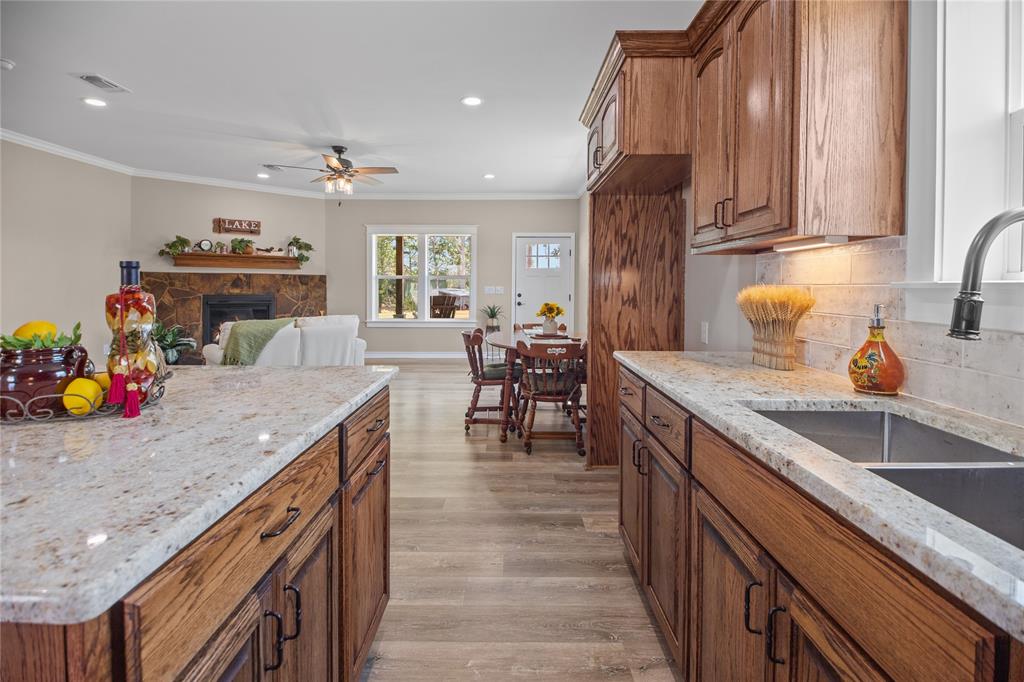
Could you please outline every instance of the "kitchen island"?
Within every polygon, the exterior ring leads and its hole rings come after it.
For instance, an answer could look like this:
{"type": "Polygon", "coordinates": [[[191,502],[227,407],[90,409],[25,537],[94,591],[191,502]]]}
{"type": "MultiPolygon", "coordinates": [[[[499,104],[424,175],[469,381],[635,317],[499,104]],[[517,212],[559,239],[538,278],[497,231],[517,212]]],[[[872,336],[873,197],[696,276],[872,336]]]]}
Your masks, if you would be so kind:
{"type": "MultiPolygon", "coordinates": [[[[747,353],[618,352],[620,411],[620,532],[656,619],[682,668],[695,680],[713,674],[747,680],[778,670],[787,680],[813,673],[854,678],[1024,680],[1024,550],[893,483],[911,469],[943,469],[928,462],[958,437],[971,441],[981,459],[950,463],[946,473],[978,466],[1006,482],[1019,480],[1024,444],[1024,428],[909,397],[887,398],[855,393],[845,377],[804,367],[785,373],[754,366],[747,353]],[[924,458],[915,462],[835,454],[843,448],[861,449],[880,434],[846,428],[841,440],[827,430],[815,430],[815,412],[832,412],[831,423],[904,420],[918,441],[898,444],[924,458]],[[821,445],[830,438],[836,452],[821,445]]],[[[1018,514],[1001,525],[1018,544],[1015,524],[1024,523],[1018,514]]],[[[976,498],[975,506],[996,502],[997,488],[988,488],[991,499],[976,498]]]]}
{"type": "Polygon", "coordinates": [[[301,679],[324,666],[330,680],[356,677],[387,600],[388,383],[398,370],[387,367],[265,368],[199,367],[176,369],[162,401],[132,420],[109,418],[2,426],[2,551],[0,555],[3,679],[65,679],[137,679],[218,676],[230,670],[286,670],[285,678],[301,679]],[[305,613],[301,601],[303,580],[308,582],[305,613]]]}

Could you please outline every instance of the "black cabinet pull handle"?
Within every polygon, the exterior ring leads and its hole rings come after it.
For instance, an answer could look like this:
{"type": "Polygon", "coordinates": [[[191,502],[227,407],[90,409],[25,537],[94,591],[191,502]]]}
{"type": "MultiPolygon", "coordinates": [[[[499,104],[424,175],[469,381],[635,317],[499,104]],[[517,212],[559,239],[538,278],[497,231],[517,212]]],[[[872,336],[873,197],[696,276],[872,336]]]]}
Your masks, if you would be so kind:
{"type": "Polygon", "coordinates": [[[297,519],[301,513],[300,508],[288,506],[286,510],[289,514],[289,515],[285,522],[277,529],[273,531],[265,531],[260,533],[260,540],[279,536],[285,532],[297,519]]]}
{"type": "Polygon", "coordinates": [[[726,223],[726,203],[734,201],[733,197],[727,197],[721,202],[722,206],[722,228],[732,227],[734,223],[726,223]]]}
{"type": "Polygon", "coordinates": [[[264,618],[270,617],[273,618],[276,624],[276,631],[274,649],[275,656],[273,664],[264,665],[264,671],[271,671],[279,669],[283,663],[283,647],[284,643],[283,628],[283,617],[278,613],[271,610],[265,610],[263,614],[264,618]]]}
{"type": "Polygon", "coordinates": [[[717,229],[723,229],[726,227],[719,223],[719,218],[718,216],[719,208],[723,206],[723,201],[719,201],[715,203],[713,212],[714,226],[717,229]]]}
{"type": "Polygon", "coordinates": [[[625,396],[629,396],[634,395],[633,391],[627,387],[619,387],[618,392],[619,390],[619,394],[625,396]]]}
{"type": "Polygon", "coordinates": [[[295,620],[295,630],[293,634],[289,635],[283,635],[283,641],[290,641],[298,638],[301,634],[302,620],[302,607],[301,590],[293,584],[289,583],[284,586],[284,593],[292,592],[295,596],[295,606],[294,610],[295,620]]]}
{"type": "MultiPolygon", "coordinates": [[[[647,476],[648,472],[643,470],[642,466],[642,459],[638,459],[638,464],[637,468],[639,473],[643,476],[647,476]]],[[[639,448],[638,453],[647,450],[649,453],[649,448],[643,445],[639,448]]]]}
{"type": "Polygon", "coordinates": [[[601,168],[601,161],[597,158],[599,154],[602,154],[603,150],[602,146],[598,145],[594,150],[592,156],[592,165],[596,168],[601,168]]]}
{"type": "Polygon", "coordinates": [[[378,460],[378,466],[373,470],[369,474],[370,477],[375,476],[379,474],[384,468],[386,464],[386,460],[378,460]]]}
{"type": "Polygon", "coordinates": [[[785,659],[776,658],[774,654],[775,614],[788,611],[785,607],[774,607],[769,611],[766,628],[767,629],[766,640],[766,654],[769,660],[773,663],[779,665],[785,664],[785,659]]]}
{"type": "Polygon", "coordinates": [[[639,458],[638,447],[642,441],[641,439],[634,439],[632,446],[632,460],[633,466],[639,470],[639,458]]]}
{"type": "Polygon", "coordinates": [[[379,431],[382,427],[383,428],[386,423],[385,419],[378,418],[375,421],[373,426],[366,428],[367,433],[379,431]]]}
{"type": "Polygon", "coordinates": [[[764,634],[761,630],[753,628],[750,624],[751,600],[751,590],[755,587],[762,587],[762,582],[756,580],[747,584],[744,594],[744,625],[746,630],[750,633],[758,635],[764,634]]]}
{"type": "Polygon", "coordinates": [[[657,426],[664,428],[671,428],[671,424],[665,421],[658,415],[653,415],[650,417],[650,421],[657,426]]]}

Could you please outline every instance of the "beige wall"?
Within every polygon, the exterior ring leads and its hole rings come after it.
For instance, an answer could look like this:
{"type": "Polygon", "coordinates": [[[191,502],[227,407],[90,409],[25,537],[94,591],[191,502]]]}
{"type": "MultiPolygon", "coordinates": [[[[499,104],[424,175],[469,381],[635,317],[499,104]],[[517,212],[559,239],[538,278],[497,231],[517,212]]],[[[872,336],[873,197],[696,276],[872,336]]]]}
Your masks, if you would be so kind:
{"type": "Polygon", "coordinates": [[[93,357],[99,357],[110,337],[105,321],[103,296],[116,290],[119,283],[118,261],[127,258],[131,224],[131,177],[5,141],[0,143],[0,271],[0,330],[10,334],[19,324],[32,319],[48,319],[69,332],[75,322],[82,321],[83,343],[93,357]]]}
{"type": "MultiPolygon", "coordinates": [[[[579,222],[579,202],[574,199],[563,200],[471,201],[428,200],[364,200],[327,202],[327,237],[326,266],[329,312],[356,314],[366,320],[367,273],[365,224],[425,224],[478,225],[477,309],[486,304],[500,304],[508,312],[512,294],[512,234],[516,232],[576,232],[579,222]],[[505,286],[505,295],[483,295],[485,286],[505,286]]],[[[449,328],[409,327],[365,327],[360,334],[367,342],[369,352],[457,352],[462,348],[458,330],[449,328]]],[[[502,320],[502,325],[510,323],[507,317],[502,320]]]]}
{"type": "MultiPolygon", "coordinates": [[[[303,274],[325,274],[325,212],[323,199],[301,197],[164,180],[133,177],[131,198],[132,257],[141,261],[142,269],[150,271],[190,271],[174,267],[170,259],[157,256],[158,250],[178,233],[195,241],[205,238],[230,244],[230,238],[246,235],[218,234],[213,232],[212,219],[216,217],[247,218],[262,220],[261,234],[253,239],[257,247],[282,247],[296,234],[313,245],[311,260],[302,267],[303,274]]],[[[231,270],[235,272],[253,272],[253,270],[231,270]]],[[[193,271],[212,271],[201,267],[193,271]]]]}
{"type": "Polygon", "coordinates": [[[590,211],[590,196],[585,192],[578,200],[578,223],[576,245],[577,249],[576,258],[576,296],[577,300],[576,313],[576,329],[580,331],[587,331],[589,316],[589,278],[590,244],[589,219],[590,211]]]}

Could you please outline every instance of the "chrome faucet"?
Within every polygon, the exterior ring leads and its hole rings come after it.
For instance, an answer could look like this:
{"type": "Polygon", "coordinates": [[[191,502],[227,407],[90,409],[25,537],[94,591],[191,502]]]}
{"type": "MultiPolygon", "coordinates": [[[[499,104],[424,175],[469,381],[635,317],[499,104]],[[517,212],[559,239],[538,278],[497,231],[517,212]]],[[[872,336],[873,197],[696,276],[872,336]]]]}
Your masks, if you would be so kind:
{"type": "Polygon", "coordinates": [[[954,300],[953,314],[948,336],[966,340],[980,340],[980,326],[983,301],[981,294],[983,268],[988,251],[995,238],[1007,228],[1016,223],[1024,221],[1024,206],[1003,211],[987,222],[976,235],[968,250],[964,265],[960,292],[954,300]]]}

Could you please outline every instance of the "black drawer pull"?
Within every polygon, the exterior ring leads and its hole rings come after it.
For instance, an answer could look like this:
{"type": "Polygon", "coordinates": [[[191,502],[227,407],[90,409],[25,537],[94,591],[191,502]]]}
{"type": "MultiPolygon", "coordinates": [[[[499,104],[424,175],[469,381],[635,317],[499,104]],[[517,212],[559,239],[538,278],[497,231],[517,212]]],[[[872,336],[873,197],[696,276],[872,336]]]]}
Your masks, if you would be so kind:
{"type": "Polygon", "coordinates": [[[722,207],[724,202],[720,201],[715,203],[714,208],[713,214],[714,218],[714,227],[717,229],[725,229],[725,226],[719,223],[719,219],[718,214],[719,208],[722,207]]]}
{"type": "Polygon", "coordinates": [[[271,610],[266,610],[263,615],[265,618],[269,617],[273,618],[276,624],[276,631],[274,647],[274,662],[268,665],[264,665],[264,670],[269,672],[279,669],[283,663],[283,648],[284,644],[283,629],[283,617],[278,613],[271,610]]]}
{"type": "Polygon", "coordinates": [[[658,415],[651,415],[650,420],[653,424],[662,428],[671,428],[671,424],[665,421],[658,415]]]}
{"type": "Polygon", "coordinates": [[[626,396],[630,396],[634,395],[633,391],[626,387],[620,387],[618,390],[620,395],[626,396]]]}
{"type": "Polygon", "coordinates": [[[764,634],[761,630],[753,628],[750,624],[751,600],[751,590],[755,587],[762,587],[762,582],[756,580],[746,585],[744,596],[744,625],[746,630],[750,633],[758,635],[764,634]]]}
{"type": "Polygon", "coordinates": [[[383,428],[386,423],[385,419],[378,418],[375,421],[373,426],[367,428],[366,431],[369,433],[378,431],[383,428]]]}
{"type": "Polygon", "coordinates": [[[288,506],[286,510],[289,514],[289,515],[285,522],[277,529],[273,531],[267,531],[261,532],[260,537],[261,540],[279,536],[285,532],[297,519],[301,512],[300,508],[288,506]]]}
{"type": "Polygon", "coordinates": [[[602,161],[597,158],[599,154],[603,155],[603,147],[599,145],[594,150],[592,156],[592,164],[595,169],[601,168],[602,161]]]}
{"type": "Polygon", "coordinates": [[[378,465],[373,471],[369,472],[369,476],[375,476],[379,474],[383,470],[386,465],[386,459],[382,460],[378,460],[378,465]]]}
{"type": "Polygon", "coordinates": [[[722,202],[722,227],[725,228],[731,227],[735,224],[731,222],[726,223],[726,205],[734,200],[733,197],[726,197],[722,202]]]}
{"type": "Polygon", "coordinates": [[[300,588],[288,582],[283,588],[285,593],[292,592],[295,596],[295,606],[294,610],[295,620],[295,632],[290,635],[284,635],[282,640],[287,641],[296,639],[300,636],[302,624],[302,601],[300,588]]]}
{"type": "Polygon", "coordinates": [[[774,607],[769,612],[767,620],[766,650],[766,654],[769,660],[773,663],[779,665],[785,664],[785,659],[776,658],[774,654],[775,614],[788,611],[785,607],[774,607]]]}
{"type": "MultiPolygon", "coordinates": [[[[648,472],[643,470],[642,466],[642,459],[638,459],[638,472],[643,476],[647,476],[648,472]]],[[[642,445],[637,452],[641,452],[645,450],[649,451],[646,445],[642,445]]]]}
{"type": "Polygon", "coordinates": [[[632,445],[632,460],[633,466],[639,470],[639,457],[638,446],[642,443],[642,439],[635,439],[632,445]]]}

